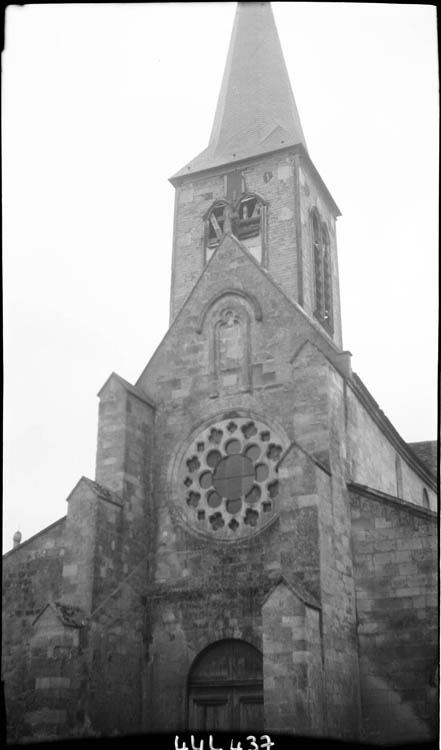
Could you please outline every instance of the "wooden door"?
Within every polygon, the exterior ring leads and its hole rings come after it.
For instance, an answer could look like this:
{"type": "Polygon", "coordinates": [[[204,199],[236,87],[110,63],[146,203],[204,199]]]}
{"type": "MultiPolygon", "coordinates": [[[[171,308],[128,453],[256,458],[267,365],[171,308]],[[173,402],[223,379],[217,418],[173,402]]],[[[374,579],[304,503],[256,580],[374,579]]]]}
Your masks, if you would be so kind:
{"type": "Polygon", "coordinates": [[[230,694],[221,690],[209,690],[201,692],[200,690],[192,690],[190,696],[190,711],[191,715],[190,728],[195,731],[223,731],[232,724],[232,703],[230,694]]]}
{"type": "Polygon", "coordinates": [[[189,676],[188,715],[189,729],[195,731],[253,731],[263,730],[263,685],[262,656],[259,651],[249,644],[242,641],[229,640],[218,642],[204,651],[195,661],[189,676]]]}

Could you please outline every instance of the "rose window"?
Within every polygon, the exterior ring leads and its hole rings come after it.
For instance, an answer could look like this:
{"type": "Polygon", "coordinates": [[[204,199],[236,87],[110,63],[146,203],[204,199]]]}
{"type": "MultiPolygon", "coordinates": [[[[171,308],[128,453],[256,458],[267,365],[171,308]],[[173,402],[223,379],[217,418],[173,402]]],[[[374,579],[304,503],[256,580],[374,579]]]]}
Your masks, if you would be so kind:
{"type": "Polygon", "coordinates": [[[201,532],[211,534],[220,539],[233,540],[249,535],[266,525],[275,512],[279,490],[277,474],[278,463],[283,451],[283,440],[271,428],[253,419],[240,417],[233,419],[227,419],[205,429],[195,438],[188,448],[182,461],[179,479],[180,492],[183,500],[184,513],[188,521],[201,532]]]}

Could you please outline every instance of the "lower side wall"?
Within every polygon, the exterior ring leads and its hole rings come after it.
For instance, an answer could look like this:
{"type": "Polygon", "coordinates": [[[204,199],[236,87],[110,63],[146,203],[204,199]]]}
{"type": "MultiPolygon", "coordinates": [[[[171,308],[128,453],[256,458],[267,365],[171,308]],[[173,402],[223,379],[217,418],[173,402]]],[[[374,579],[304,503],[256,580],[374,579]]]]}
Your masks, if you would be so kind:
{"type": "Polygon", "coordinates": [[[25,716],[29,702],[33,700],[35,681],[29,669],[29,646],[33,631],[33,623],[45,604],[50,600],[57,600],[60,595],[62,582],[63,552],[66,517],[64,517],[46,529],[12,550],[3,557],[2,635],[2,676],[5,686],[5,700],[7,716],[8,740],[11,744],[26,735],[25,716]]]}
{"type": "Polygon", "coordinates": [[[142,677],[146,662],[146,600],[145,593],[146,565],[144,560],[133,572],[91,615],[89,627],[89,647],[88,672],[80,689],[81,697],[84,701],[84,734],[100,737],[138,733],[143,730],[142,723],[142,677]]]}
{"type": "Polygon", "coordinates": [[[435,513],[411,505],[395,498],[361,488],[351,490],[352,540],[356,587],[363,730],[363,740],[374,743],[403,742],[419,742],[435,738],[437,733],[437,699],[435,683],[435,672],[438,659],[437,602],[437,525],[435,513]]]}

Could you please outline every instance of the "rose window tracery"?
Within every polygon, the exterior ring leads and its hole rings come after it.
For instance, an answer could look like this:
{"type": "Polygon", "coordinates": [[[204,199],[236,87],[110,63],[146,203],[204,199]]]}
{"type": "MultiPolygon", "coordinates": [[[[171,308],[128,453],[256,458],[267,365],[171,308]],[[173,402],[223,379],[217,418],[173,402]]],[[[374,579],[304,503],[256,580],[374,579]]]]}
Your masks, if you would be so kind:
{"type": "Polygon", "coordinates": [[[283,452],[283,439],[272,429],[257,420],[243,417],[224,419],[204,429],[190,444],[182,460],[179,475],[179,490],[182,500],[182,508],[187,520],[199,531],[223,539],[232,541],[255,532],[266,525],[275,513],[279,493],[278,462],[283,452]]]}

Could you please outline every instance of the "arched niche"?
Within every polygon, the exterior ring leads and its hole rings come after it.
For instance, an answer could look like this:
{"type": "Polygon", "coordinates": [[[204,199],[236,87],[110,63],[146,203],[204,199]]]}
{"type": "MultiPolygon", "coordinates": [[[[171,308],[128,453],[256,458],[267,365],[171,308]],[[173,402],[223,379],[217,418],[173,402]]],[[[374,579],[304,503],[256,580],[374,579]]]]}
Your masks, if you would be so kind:
{"type": "Polygon", "coordinates": [[[216,391],[225,390],[232,392],[247,390],[251,387],[252,337],[252,326],[254,322],[262,320],[262,312],[260,304],[254,296],[241,290],[231,289],[225,289],[210,299],[201,312],[197,328],[200,333],[204,330],[206,334],[209,348],[209,361],[210,373],[213,379],[213,387],[216,391]]]}
{"type": "Polygon", "coordinates": [[[196,330],[200,334],[204,327],[207,316],[221,299],[232,296],[237,297],[239,301],[244,300],[249,306],[256,321],[261,321],[263,317],[262,309],[260,304],[256,297],[252,294],[236,288],[227,288],[216,294],[205,304],[200,314],[196,330]]]}

